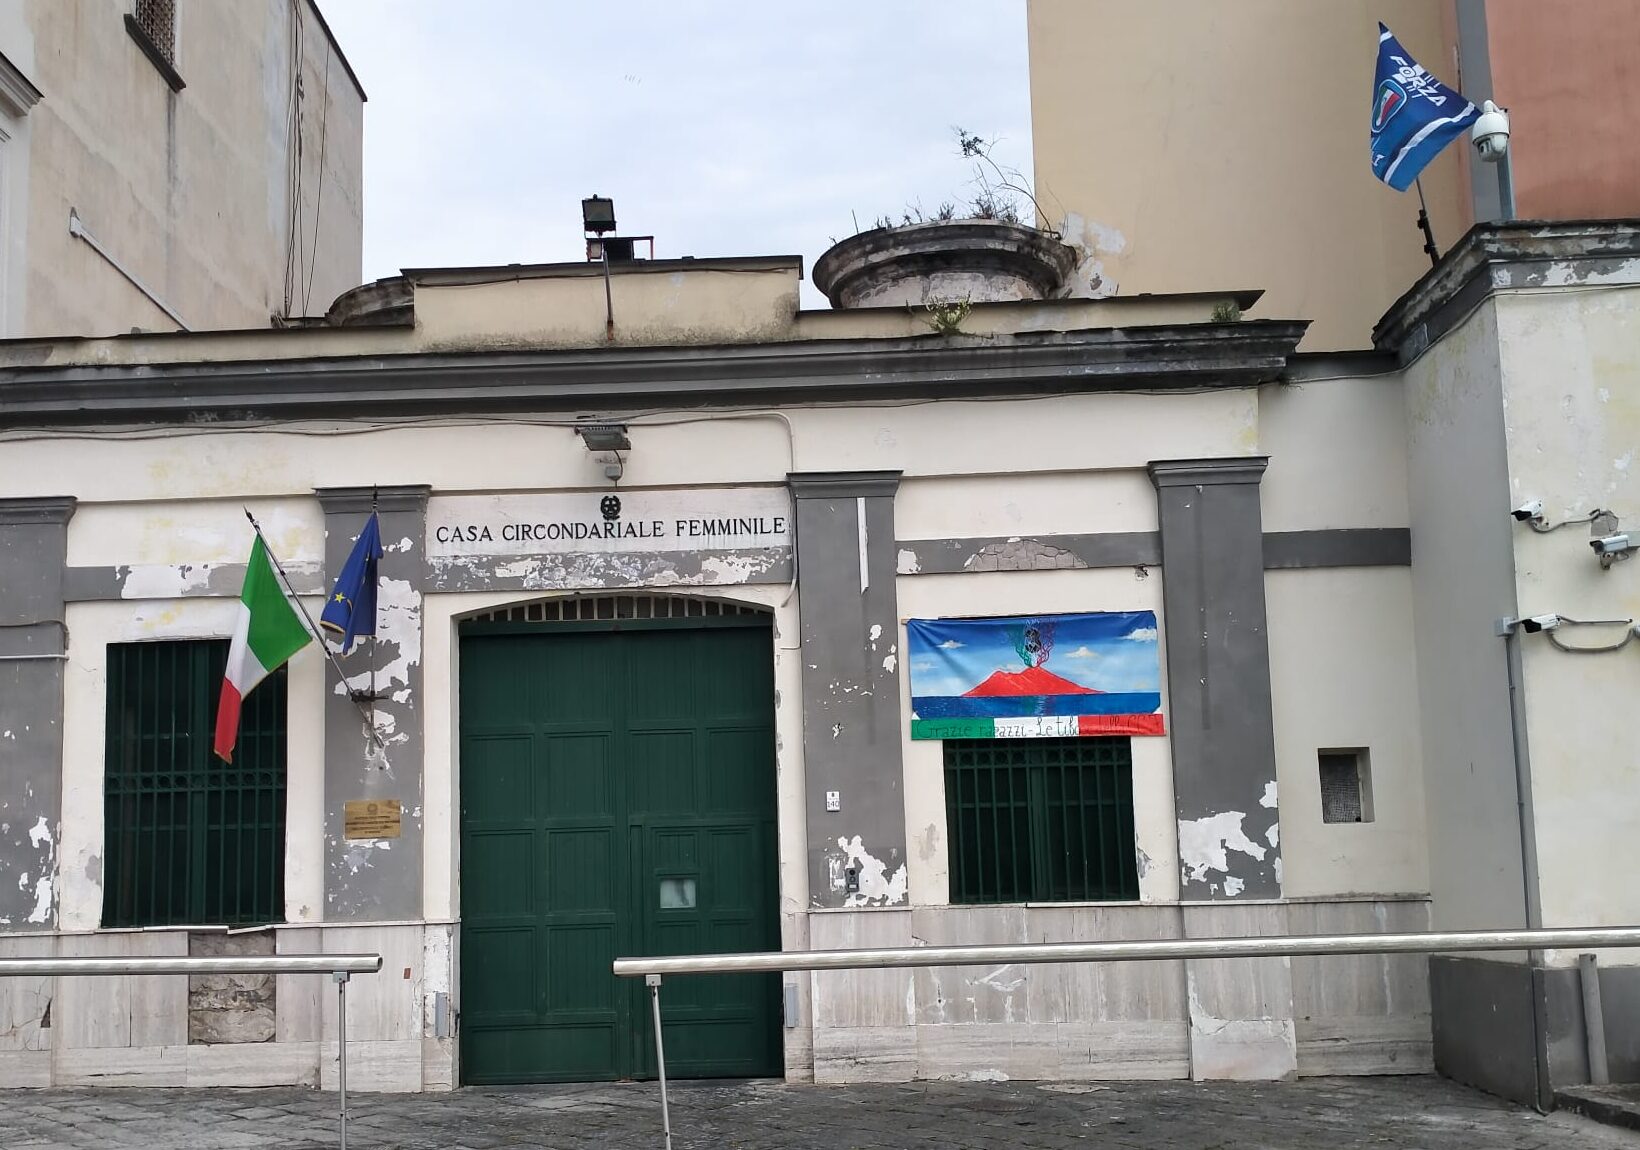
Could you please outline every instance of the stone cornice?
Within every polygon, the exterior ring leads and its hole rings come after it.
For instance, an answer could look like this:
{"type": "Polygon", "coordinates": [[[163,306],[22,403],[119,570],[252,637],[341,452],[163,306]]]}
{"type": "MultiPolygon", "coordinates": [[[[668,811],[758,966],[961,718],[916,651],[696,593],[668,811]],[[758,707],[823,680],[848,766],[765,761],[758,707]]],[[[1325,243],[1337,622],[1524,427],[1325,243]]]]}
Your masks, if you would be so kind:
{"type": "Polygon", "coordinates": [[[959,336],[628,349],[448,354],[194,363],[152,366],[21,367],[0,371],[0,427],[152,423],[220,425],[306,417],[364,418],[402,415],[606,411],[661,404],[705,408],[792,402],[843,403],[890,399],[969,398],[1147,389],[1248,387],[1278,380],[1307,325],[1301,321],[1246,321],[1229,323],[1024,333],[1002,337],[959,336]]]}
{"type": "Polygon", "coordinates": [[[44,497],[0,499],[0,526],[33,525],[64,525],[73,517],[77,504],[75,497],[44,497]]]}
{"type": "Polygon", "coordinates": [[[1383,315],[1372,334],[1375,348],[1396,353],[1405,364],[1459,323],[1484,299],[1501,289],[1576,287],[1593,283],[1640,283],[1640,220],[1601,220],[1591,221],[1482,223],[1474,227],[1383,315]]]}
{"type": "Polygon", "coordinates": [[[794,499],[821,499],[889,497],[895,496],[902,474],[898,469],[877,471],[789,473],[787,477],[794,499]]]}
{"type": "Polygon", "coordinates": [[[42,93],[6,55],[0,53],[0,107],[13,116],[23,116],[44,97],[42,93]]]}
{"type": "Polygon", "coordinates": [[[431,488],[427,485],[392,485],[380,487],[341,487],[316,489],[316,495],[326,514],[364,514],[374,509],[383,512],[404,512],[419,513],[425,511],[431,488]]]}
{"type": "Polygon", "coordinates": [[[1226,485],[1230,484],[1259,484],[1267,465],[1269,457],[1254,456],[1162,461],[1154,461],[1148,467],[1155,487],[1226,485]]]}

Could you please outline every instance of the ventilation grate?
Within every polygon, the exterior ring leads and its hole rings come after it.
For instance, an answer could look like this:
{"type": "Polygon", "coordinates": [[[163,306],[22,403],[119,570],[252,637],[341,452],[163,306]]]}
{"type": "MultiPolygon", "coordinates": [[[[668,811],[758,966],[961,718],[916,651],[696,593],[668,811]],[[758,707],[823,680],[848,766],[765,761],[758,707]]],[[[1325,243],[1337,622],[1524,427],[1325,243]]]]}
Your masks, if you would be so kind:
{"type": "Polygon", "coordinates": [[[595,597],[557,598],[513,605],[470,617],[470,621],[495,622],[560,622],[635,619],[655,619],[766,615],[767,611],[754,607],[720,600],[658,595],[620,595],[595,597]]]}

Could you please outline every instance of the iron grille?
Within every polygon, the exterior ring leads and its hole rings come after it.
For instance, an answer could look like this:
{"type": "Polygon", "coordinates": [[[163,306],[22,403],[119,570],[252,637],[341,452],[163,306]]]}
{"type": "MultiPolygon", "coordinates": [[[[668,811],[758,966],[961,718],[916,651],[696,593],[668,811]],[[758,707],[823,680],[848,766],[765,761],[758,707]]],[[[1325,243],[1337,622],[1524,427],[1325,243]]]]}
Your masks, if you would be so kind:
{"type": "Polygon", "coordinates": [[[176,17],[174,0],[135,0],[133,15],[138,28],[168,65],[175,66],[176,17]]]}
{"type": "Polygon", "coordinates": [[[283,668],[267,678],[245,699],[233,764],[222,763],[212,751],[215,712],[229,649],[225,640],[116,644],[108,646],[108,704],[105,758],[105,927],[129,927],[198,924],[246,925],[282,921],[285,829],[287,681],[283,668]]]}
{"type": "Polygon", "coordinates": [[[948,739],[944,745],[951,903],[974,903],[1129,900],[1138,898],[1131,778],[1131,746],[1126,738],[948,739]]]}
{"type": "Polygon", "coordinates": [[[591,597],[562,597],[509,606],[471,617],[471,621],[502,622],[556,622],[625,619],[673,618],[762,615],[768,612],[755,607],[713,599],[657,595],[620,595],[591,597]]]}

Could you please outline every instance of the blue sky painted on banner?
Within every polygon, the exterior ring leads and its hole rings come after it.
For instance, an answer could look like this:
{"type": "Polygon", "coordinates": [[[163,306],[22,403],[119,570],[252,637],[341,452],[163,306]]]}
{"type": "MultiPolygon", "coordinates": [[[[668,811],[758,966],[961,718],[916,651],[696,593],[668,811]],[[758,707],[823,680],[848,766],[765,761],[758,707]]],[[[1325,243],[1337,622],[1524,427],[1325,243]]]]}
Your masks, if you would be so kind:
{"type": "MultiPolygon", "coordinates": [[[[1159,658],[1154,617],[1151,613],[1111,613],[1046,617],[1055,623],[1054,645],[1044,669],[1080,685],[1104,692],[1158,692],[1160,688],[1159,658]]],[[[1016,672],[1025,668],[1006,629],[1011,619],[925,621],[938,641],[932,647],[921,628],[908,630],[912,696],[960,696],[998,670],[1016,672]]]]}

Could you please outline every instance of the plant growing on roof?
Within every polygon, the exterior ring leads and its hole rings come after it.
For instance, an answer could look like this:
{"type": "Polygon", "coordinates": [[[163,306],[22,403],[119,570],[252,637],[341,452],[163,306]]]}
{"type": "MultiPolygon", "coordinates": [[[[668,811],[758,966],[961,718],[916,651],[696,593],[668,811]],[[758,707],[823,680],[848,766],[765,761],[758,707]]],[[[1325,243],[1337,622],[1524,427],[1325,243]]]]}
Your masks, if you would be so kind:
{"type": "Polygon", "coordinates": [[[920,203],[907,205],[897,218],[890,214],[879,215],[873,222],[873,227],[883,229],[963,219],[990,220],[1021,226],[1036,226],[1027,217],[1022,202],[1028,202],[1037,219],[1046,219],[1047,215],[1035,197],[1027,178],[1017,169],[1000,165],[991,154],[999,140],[985,138],[960,126],[952,126],[960,155],[972,162],[971,194],[960,203],[944,200],[932,213],[925,211],[920,203]]]}

